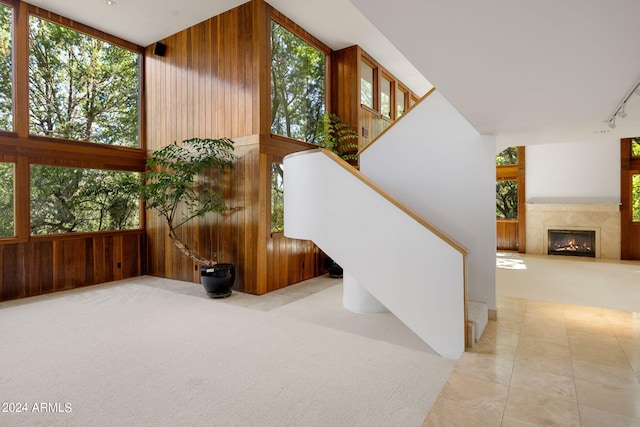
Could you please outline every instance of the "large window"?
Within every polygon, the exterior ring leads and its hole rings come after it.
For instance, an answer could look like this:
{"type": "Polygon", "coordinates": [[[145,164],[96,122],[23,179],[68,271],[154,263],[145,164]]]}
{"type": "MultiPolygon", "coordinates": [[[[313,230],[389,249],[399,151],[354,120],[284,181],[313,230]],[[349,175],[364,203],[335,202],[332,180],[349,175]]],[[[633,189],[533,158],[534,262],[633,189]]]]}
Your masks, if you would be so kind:
{"type": "Polygon", "coordinates": [[[374,108],[374,68],[365,61],[361,59],[361,83],[360,81],[361,89],[361,104],[372,109],[374,108]]]}
{"type": "Polygon", "coordinates": [[[139,199],[126,190],[136,183],[139,178],[139,173],[105,170],[31,165],[31,231],[32,235],[127,229],[139,228],[139,199]]]}
{"type": "Polygon", "coordinates": [[[496,182],[496,219],[518,219],[518,180],[503,180],[496,182]]]}
{"type": "Polygon", "coordinates": [[[30,38],[29,74],[30,112],[30,133],[38,135],[138,148],[139,54],[31,15],[29,24],[30,38]]]}
{"type": "Polygon", "coordinates": [[[518,155],[518,147],[508,147],[496,156],[497,175],[496,188],[496,219],[501,220],[518,220],[518,189],[519,183],[517,166],[519,162],[518,155]]]}
{"type": "Polygon", "coordinates": [[[631,141],[631,145],[632,157],[640,157],[640,140],[638,139],[632,139],[631,141]]]}
{"type": "Polygon", "coordinates": [[[383,76],[381,76],[380,81],[380,93],[381,113],[383,117],[391,118],[391,102],[392,84],[390,80],[383,76]]]}
{"type": "Polygon", "coordinates": [[[14,163],[0,162],[0,237],[10,237],[15,235],[14,220],[14,163]]]}
{"type": "Polygon", "coordinates": [[[405,110],[406,101],[407,93],[399,87],[397,87],[396,90],[396,102],[395,100],[396,108],[396,118],[398,118],[404,114],[405,110]]]}
{"type": "Polygon", "coordinates": [[[271,22],[271,107],[272,119],[271,132],[275,134],[313,143],[317,141],[322,132],[322,118],[325,112],[326,86],[326,55],[322,52],[275,21],[271,22]]]}
{"type": "Polygon", "coordinates": [[[284,185],[283,164],[275,163],[272,164],[271,185],[271,232],[280,232],[284,231],[284,201],[283,197],[284,193],[284,185]]]}
{"type": "Polygon", "coordinates": [[[12,21],[13,9],[0,3],[0,130],[13,131],[13,95],[12,62],[12,21]]]}
{"type": "Polygon", "coordinates": [[[509,147],[504,150],[496,156],[496,166],[505,165],[518,165],[518,147],[509,147]]]}

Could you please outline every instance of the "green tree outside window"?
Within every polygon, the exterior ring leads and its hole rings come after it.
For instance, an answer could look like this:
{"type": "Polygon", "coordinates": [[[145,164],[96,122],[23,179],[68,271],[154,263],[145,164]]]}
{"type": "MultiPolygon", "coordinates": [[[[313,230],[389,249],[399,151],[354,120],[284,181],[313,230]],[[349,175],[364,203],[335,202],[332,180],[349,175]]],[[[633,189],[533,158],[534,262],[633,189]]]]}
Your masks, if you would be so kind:
{"type": "Polygon", "coordinates": [[[272,118],[271,133],[313,143],[316,143],[322,131],[322,118],[325,111],[325,93],[326,55],[273,20],[271,26],[271,108],[272,118]]]}
{"type": "Polygon", "coordinates": [[[138,134],[139,75],[138,54],[31,15],[30,22],[29,90],[30,94],[30,130],[31,134],[129,147],[139,147],[138,134]]]}

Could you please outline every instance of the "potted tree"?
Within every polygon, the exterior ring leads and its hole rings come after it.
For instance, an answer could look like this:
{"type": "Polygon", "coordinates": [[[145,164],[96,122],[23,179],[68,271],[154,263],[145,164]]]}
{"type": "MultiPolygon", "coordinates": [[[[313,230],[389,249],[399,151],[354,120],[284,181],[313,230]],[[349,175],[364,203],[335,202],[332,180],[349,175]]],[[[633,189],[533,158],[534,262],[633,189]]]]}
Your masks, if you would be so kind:
{"type": "Polygon", "coordinates": [[[201,266],[201,281],[208,295],[213,298],[221,298],[231,295],[231,287],[235,279],[235,265],[230,263],[218,263],[219,252],[214,255],[214,259],[207,259],[185,244],[177,234],[177,229],[197,217],[201,217],[210,212],[221,212],[227,209],[225,201],[207,177],[212,176],[217,177],[232,168],[235,159],[233,141],[227,138],[217,139],[192,138],[183,141],[181,145],[174,143],[154,152],[147,161],[147,170],[142,177],[142,181],[137,189],[142,199],[146,204],[145,208],[155,210],[165,221],[169,230],[169,237],[178,250],[201,266]]]}

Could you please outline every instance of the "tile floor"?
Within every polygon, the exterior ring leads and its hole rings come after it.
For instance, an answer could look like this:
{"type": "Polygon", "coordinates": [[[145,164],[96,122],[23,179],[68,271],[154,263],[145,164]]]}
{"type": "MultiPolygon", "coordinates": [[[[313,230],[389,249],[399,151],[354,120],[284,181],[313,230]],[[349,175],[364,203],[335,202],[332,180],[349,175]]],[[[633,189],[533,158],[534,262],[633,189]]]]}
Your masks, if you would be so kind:
{"type": "Polygon", "coordinates": [[[463,354],[428,415],[423,426],[591,426],[597,427],[640,426],[640,314],[607,309],[563,304],[511,297],[498,297],[498,321],[490,321],[480,342],[470,351],[463,354]]]}

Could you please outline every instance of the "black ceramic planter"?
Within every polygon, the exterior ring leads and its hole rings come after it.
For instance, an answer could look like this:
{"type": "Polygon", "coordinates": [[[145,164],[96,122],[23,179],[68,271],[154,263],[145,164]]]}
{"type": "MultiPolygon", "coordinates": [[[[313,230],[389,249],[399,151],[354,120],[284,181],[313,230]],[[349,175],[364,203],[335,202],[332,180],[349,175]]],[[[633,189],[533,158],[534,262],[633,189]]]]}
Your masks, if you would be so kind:
{"type": "Polygon", "coordinates": [[[219,263],[210,268],[201,268],[201,282],[206,291],[208,296],[212,298],[222,298],[230,296],[232,293],[231,287],[233,286],[235,279],[235,265],[230,263],[219,263]]]}
{"type": "Polygon", "coordinates": [[[330,277],[333,278],[342,278],[343,276],[343,270],[341,266],[334,261],[329,257],[327,256],[325,259],[325,267],[328,272],[330,277]]]}

